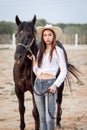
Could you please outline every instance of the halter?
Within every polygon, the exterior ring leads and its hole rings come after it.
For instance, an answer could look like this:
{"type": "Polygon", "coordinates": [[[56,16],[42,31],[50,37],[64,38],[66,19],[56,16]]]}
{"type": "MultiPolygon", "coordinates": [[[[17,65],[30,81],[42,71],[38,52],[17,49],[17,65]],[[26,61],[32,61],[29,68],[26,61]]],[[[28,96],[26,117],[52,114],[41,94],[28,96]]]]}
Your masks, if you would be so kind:
{"type": "Polygon", "coordinates": [[[34,37],[29,45],[25,45],[21,43],[18,43],[17,46],[23,46],[28,52],[29,50],[32,55],[32,52],[30,48],[34,42],[35,38],[34,37]]]}

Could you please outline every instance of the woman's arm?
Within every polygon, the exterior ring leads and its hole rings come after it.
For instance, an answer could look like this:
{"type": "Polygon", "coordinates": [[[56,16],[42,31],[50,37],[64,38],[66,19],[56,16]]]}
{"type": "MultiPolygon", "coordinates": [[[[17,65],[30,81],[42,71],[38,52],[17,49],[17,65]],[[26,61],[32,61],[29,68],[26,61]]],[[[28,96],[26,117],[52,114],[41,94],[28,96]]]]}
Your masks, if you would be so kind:
{"type": "Polygon", "coordinates": [[[57,87],[61,87],[60,86],[64,81],[66,77],[67,73],[67,68],[65,59],[63,50],[59,48],[58,51],[58,62],[60,70],[60,72],[55,82],[54,81],[54,85],[56,85],[57,87]]]}
{"type": "Polygon", "coordinates": [[[27,57],[31,60],[33,61],[33,71],[37,77],[41,75],[41,69],[38,67],[37,62],[37,61],[34,55],[30,56],[28,55],[27,57]]]}
{"type": "Polygon", "coordinates": [[[33,61],[33,67],[35,65],[36,61],[35,56],[33,55],[29,56],[28,54],[27,56],[28,58],[33,61]]]}

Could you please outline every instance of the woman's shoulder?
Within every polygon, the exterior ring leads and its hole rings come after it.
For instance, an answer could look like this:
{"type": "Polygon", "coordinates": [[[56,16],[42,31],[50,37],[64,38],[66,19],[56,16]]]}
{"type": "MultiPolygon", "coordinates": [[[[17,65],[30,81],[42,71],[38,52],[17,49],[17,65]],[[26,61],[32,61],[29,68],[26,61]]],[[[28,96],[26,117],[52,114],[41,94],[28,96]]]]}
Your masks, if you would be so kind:
{"type": "Polygon", "coordinates": [[[60,47],[56,45],[56,48],[57,52],[63,52],[63,51],[60,47]]]}

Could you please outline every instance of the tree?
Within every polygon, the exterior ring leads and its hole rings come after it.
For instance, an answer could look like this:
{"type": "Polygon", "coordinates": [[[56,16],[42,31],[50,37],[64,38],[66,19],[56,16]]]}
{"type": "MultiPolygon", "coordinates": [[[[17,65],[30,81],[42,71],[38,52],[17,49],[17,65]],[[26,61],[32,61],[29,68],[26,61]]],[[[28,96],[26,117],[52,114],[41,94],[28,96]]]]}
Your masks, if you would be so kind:
{"type": "Polygon", "coordinates": [[[16,27],[15,23],[2,21],[0,23],[0,34],[13,34],[16,29],[16,27]]]}
{"type": "Polygon", "coordinates": [[[36,26],[36,27],[39,26],[45,26],[47,23],[48,22],[44,19],[37,19],[36,26]]]}

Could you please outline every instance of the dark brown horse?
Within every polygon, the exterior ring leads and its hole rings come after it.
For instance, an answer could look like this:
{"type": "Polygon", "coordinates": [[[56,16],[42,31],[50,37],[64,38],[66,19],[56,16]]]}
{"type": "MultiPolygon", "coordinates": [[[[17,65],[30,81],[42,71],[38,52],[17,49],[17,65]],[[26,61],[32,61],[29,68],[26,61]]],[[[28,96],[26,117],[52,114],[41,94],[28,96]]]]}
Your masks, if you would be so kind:
{"type": "MultiPolygon", "coordinates": [[[[13,74],[15,85],[15,92],[17,96],[19,103],[20,121],[20,130],[24,130],[25,126],[24,113],[25,113],[24,98],[24,93],[29,90],[32,95],[33,107],[33,111],[32,111],[35,122],[35,130],[39,130],[39,117],[35,102],[34,97],[34,93],[33,88],[35,77],[34,73],[32,73],[32,61],[27,58],[27,55],[31,55],[33,53],[36,57],[38,49],[38,44],[36,43],[35,32],[36,34],[35,28],[36,16],[29,22],[23,22],[18,18],[20,17],[16,16],[16,23],[18,27],[18,30],[16,34],[16,38],[17,44],[15,53],[14,57],[15,61],[13,70],[13,74]]],[[[64,81],[61,86],[58,88],[57,89],[57,111],[56,120],[56,124],[60,127],[61,116],[62,112],[61,106],[62,100],[62,94],[64,86],[64,81]]],[[[57,40],[57,45],[63,49],[65,56],[68,72],[68,79],[69,77],[69,73],[70,73],[76,77],[78,80],[77,74],[78,70],[72,65],[68,63],[67,55],[65,50],[61,43],[58,41],[57,40]]]]}
{"type": "MultiPolygon", "coordinates": [[[[27,59],[27,55],[30,54],[31,54],[31,49],[34,54],[36,57],[37,52],[37,48],[35,36],[35,30],[34,26],[36,21],[36,17],[35,15],[31,22],[21,22],[18,17],[17,15],[16,18],[16,23],[18,26],[18,30],[16,34],[16,37],[17,45],[14,57],[15,61],[14,66],[13,73],[15,85],[15,92],[17,96],[19,103],[20,120],[20,130],[24,130],[25,126],[24,113],[25,113],[24,98],[24,93],[29,90],[32,95],[33,106],[33,110],[32,112],[34,117],[35,123],[35,130],[39,130],[39,118],[37,109],[35,104],[32,85],[31,82],[31,76],[32,64],[31,59],[30,61],[28,57],[27,59]]],[[[32,76],[34,82],[35,77],[34,72],[32,76]]]]}

